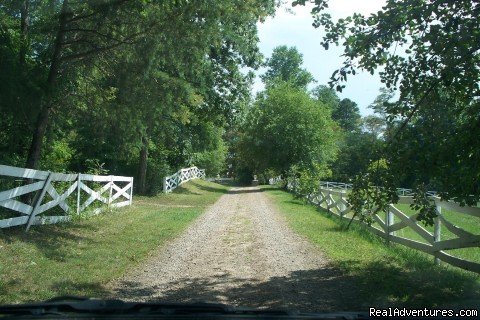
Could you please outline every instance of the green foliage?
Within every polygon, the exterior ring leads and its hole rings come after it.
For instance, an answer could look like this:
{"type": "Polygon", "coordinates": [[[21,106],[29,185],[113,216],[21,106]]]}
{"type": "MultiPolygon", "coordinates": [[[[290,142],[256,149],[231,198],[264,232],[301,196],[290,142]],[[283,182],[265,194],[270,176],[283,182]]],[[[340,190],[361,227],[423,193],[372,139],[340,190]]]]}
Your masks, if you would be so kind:
{"type": "Polygon", "coordinates": [[[435,201],[427,196],[427,191],[428,191],[424,185],[418,185],[414,191],[413,202],[411,205],[412,209],[419,213],[417,220],[422,221],[427,225],[432,226],[434,223],[434,219],[437,215],[436,207],[435,205],[435,201]]]}
{"type": "Polygon", "coordinates": [[[292,166],[286,175],[287,181],[292,182],[293,188],[292,190],[296,198],[304,199],[305,201],[309,200],[312,195],[318,194],[319,188],[319,182],[326,177],[330,176],[331,172],[326,166],[321,166],[320,164],[316,164],[311,168],[303,168],[296,165],[292,166]]]}
{"type": "Polygon", "coordinates": [[[359,129],[360,120],[361,118],[360,114],[359,109],[356,103],[349,99],[345,98],[340,101],[337,106],[333,109],[332,114],[332,119],[336,121],[345,131],[350,132],[354,131],[359,129]]]}
{"type": "Polygon", "coordinates": [[[197,167],[205,169],[209,177],[214,177],[221,173],[225,170],[225,163],[227,154],[227,150],[225,146],[221,140],[221,145],[216,149],[211,151],[207,151],[199,153],[195,153],[193,156],[193,162],[197,167]]]}
{"type": "Polygon", "coordinates": [[[85,162],[87,169],[85,173],[87,173],[95,175],[104,175],[108,174],[108,169],[105,168],[105,163],[99,163],[101,162],[97,159],[86,159],[85,162]]]}
{"type": "Polygon", "coordinates": [[[334,110],[338,108],[340,101],[340,99],[334,90],[324,85],[320,85],[316,87],[311,91],[312,96],[326,106],[327,106],[332,110],[334,110]]]}
{"type": "Polygon", "coordinates": [[[351,192],[348,196],[348,201],[351,205],[355,216],[357,216],[360,220],[370,224],[373,222],[373,216],[381,212],[386,212],[390,204],[398,202],[398,196],[395,189],[395,181],[393,176],[388,174],[389,165],[385,159],[380,159],[370,164],[367,174],[356,176],[353,181],[353,187],[351,192]]]}
{"type": "Polygon", "coordinates": [[[367,170],[371,162],[379,158],[379,152],[383,146],[383,140],[378,139],[376,135],[369,132],[355,132],[348,132],[344,134],[342,138],[338,143],[339,155],[335,162],[331,164],[332,174],[332,181],[347,182],[354,178],[357,175],[367,170]]]}
{"type": "Polygon", "coordinates": [[[45,156],[42,160],[41,165],[42,168],[46,168],[50,171],[55,172],[63,172],[68,170],[70,162],[74,156],[74,149],[69,145],[68,141],[64,140],[53,140],[46,148],[48,151],[45,156]]]}
{"type": "Polygon", "coordinates": [[[335,140],[336,136],[334,123],[331,119],[329,109],[319,102],[315,100],[305,91],[285,82],[268,88],[265,92],[259,95],[254,106],[248,110],[241,128],[241,133],[238,148],[238,156],[248,168],[258,173],[268,169],[272,169],[279,173],[285,172],[294,165],[313,169],[317,166],[324,166],[335,158],[336,150],[335,140]]]}
{"type": "Polygon", "coordinates": [[[302,68],[303,61],[303,57],[295,47],[279,46],[274,49],[271,58],[267,59],[266,65],[268,69],[266,73],[261,77],[265,84],[269,85],[273,85],[277,82],[289,82],[291,86],[293,86],[297,88],[306,89],[309,84],[315,81],[311,73],[302,68]]]}

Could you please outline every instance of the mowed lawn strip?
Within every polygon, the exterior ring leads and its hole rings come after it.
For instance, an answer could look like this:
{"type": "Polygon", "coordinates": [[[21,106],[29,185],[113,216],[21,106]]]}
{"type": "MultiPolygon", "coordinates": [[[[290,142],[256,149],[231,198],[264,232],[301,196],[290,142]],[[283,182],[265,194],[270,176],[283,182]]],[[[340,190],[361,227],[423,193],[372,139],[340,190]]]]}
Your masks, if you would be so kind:
{"type": "Polygon", "coordinates": [[[153,197],[135,197],[132,206],[70,223],[46,226],[35,226],[26,234],[23,228],[0,230],[0,304],[39,301],[62,295],[76,295],[94,297],[100,297],[108,294],[103,287],[108,281],[120,276],[128,269],[133,267],[144,261],[157,248],[180,233],[209,206],[229,189],[225,186],[200,180],[193,180],[183,185],[170,194],[153,197]]]}
{"type": "Polygon", "coordinates": [[[347,231],[345,222],[297,199],[291,194],[277,188],[263,187],[293,230],[308,239],[322,250],[336,267],[340,269],[357,284],[359,301],[363,301],[360,308],[366,305],[371,306],[403,306],[414,307],[471,306],[480,307],[480,277],[475,274],[443,264],[439,266],[434,265],[432,257],[405,247],[393,244],[389,245],[359,225],[353,224],[347,231]]]}

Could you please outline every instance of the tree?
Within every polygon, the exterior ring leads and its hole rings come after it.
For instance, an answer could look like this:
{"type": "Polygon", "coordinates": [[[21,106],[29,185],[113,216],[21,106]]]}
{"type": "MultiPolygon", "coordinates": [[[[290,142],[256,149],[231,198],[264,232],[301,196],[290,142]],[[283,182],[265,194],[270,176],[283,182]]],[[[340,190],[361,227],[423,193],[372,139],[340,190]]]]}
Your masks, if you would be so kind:
{"type": "Polygon", "coordinates": [[[385,109],[387,109],[394,105],[394,102],[390,101],[392,100],[394,96],[394,92],[393,91],[386,88],[380,88],[380,90],[379,94],[369,106],[369,108],[373,109],[374,113],[376,114],[384,120],[387,121],[387,116],[385,112],[385,109]]]}
{"type": "Polygon", "coordinates": [[[350,132],[357,130],[359,128],[361,116],[360,117],[359,109],[356,103],[349,99],[347,98],[341,100],[335,109],[333,109],[332,115],[332,119],[338,122],[338,123],[345,131],[350,132]]]}
{"type": "Polygon", "coordinates": [[[339,142],[339,156],[336,161],[332,165],[332,181],[349,182],[356,176],[367,170],[372,161],[378,160],[379,152],[383,146],[383,140],[379,139],[375,133],[369,132],[347,132],[339,142]]]}
{"type": "Polygon", "coordinates": [[[263,94],[258,97],[256,102],[252,108],[248,110],[242,126],[238,151],[238,155],[243,162],[251,171],[260,173],[268,169],[272,169],[280,173],[285,173],[293,166],[311,169],[320,166],[324,169],[334,159],[336,151],[334,124],[330,117],[329,109],[317,101],[311,98],[309,94],[301,89],[292,86],[287,81],[267,89],[263,94]]]}
{"type": "MultiPolygon", "coordinates": [[[[38,40],[30,45],[40,52],[30,52],[29,54],[41,57],[38,62],[48,65],[46,79],[43,85],[44,89],[38,107],[38,113],[34,127],[31,143],[25,166],[31,168],[36,168],[40,160],[41,151],[50,115],[59,106],[55,102],[55,97],[60,95],[58,79],[62,77],[68,79],[69,68],[75,63],[83,63],[95,56],[102,55],[111,50],[132,42],[137,36],[146,32],[147,25],[152,22],[145,18],[147,5],[131,1],[89,2],[71,3],[67,0],[63,0],[57,7],[42,2],[38,10],[45,15],[37,17],[38,29],[48,30],[46,36],[42,35],[30,38],[38,40]],[[132,21],[137,21],[134,25],[132,21]]],[[[66,86],[65,79],[62,84],[66,86]]],[[[22,33],[24,28],[22,23],[22,33]]]]}
{"type": "Polygon", "coordinates": [[[274,49],[271,57],[267,60],[266,65],[268,69],[267,72],[260,77],[266,85],[271,84],[277,81],[290,82],[292,86],[306,90],[307,86],[311,83],[315,81],[311,73],[302,67],[303,61],[303,57],[295,47],[279,46],[274,49]]]}
{"type": "Polygon", "coordinates": [[[335,110],[338,106],[340,102],[340,99],[334,90],[324,85],[319,85],[313,89],[311,93],[313,97],[323,104],[327,106],[332,110],[335,110]]]}
{"type": "Polygon", "coordinates": [[[385,109],[395,104],[391,101],[394,95],[392,91],[385,88],[381,88],[379,94],[369,106],[369,108],[373,109],[374,113],[373,115],[368,115],[362,119],[361,124],[363,131],[373,134],[375,137],[384,139],[390,134],[394,127],[391,123],[388,122],[387,115],[385,109]]]}
{"type": "Polygon", "coordinates": [[[361,119],[362,125],[362,127],[363,131],[369,133],[378,138],[382,137],[384,135],[386,128],[386,124],[385,120],[380,117],[376,115],[369,115],[361,119]]]}

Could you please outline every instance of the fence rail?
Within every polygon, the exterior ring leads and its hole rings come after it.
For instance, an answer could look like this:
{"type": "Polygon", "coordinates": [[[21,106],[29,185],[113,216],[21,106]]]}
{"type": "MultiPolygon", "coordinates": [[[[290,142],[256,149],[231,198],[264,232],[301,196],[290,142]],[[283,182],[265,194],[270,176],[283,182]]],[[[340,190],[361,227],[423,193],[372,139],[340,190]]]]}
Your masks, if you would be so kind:
{"type": "MultiPolygon", "coordinates": [[[[443,261],[451,265],[478,273],[480,273],[480,263],[463,259],[445,251],[468,248],[480,248],[480,235],[467,231],[453,223],[442,213],[442,209],[453,211],[457,214],[480,218],[480,207],[463,207],[456,203],[444,201],[435,196],[435,192],[430,192],[430,197],[436,204],[437,216],[434,220],[433,232],[429,231],[417,221],[418,213],[409,215],[401,211],[396,205],[401,204],[413,204],[412,189],[398,189],[400,196],[397,204],[390,204],[387,212],[377,214],[373,216],[374,223],[370,225],[362,222],[358,218],[353,219],[365,225],[370,231],[385,239],[434,256],[435,262],[443,261]],[[415,238],[399,235],[400,231],[404,229],[415,234],[415,238]],[[446,233],[441,231],[444,227],[448,233],[448,237],[442,239],[446,233]]],[[[346,220],[351,220],[353,216],[352,208],[348,200],[348,190],[352,185],[336,182],[321,182],[318,194],[311,194],[307,197],[310,202],[321,208],[346,220]]],[[[287,187],[290,191],[295,191],[297,181],[288,181],[287,187]]]]}
{"type": "MultiPolygon", "coordinates": [[[[339,182],[321,181],[320,182],[320,187],[326,188],[339,189],[349,190],[353,188],[353,184],[339,182]]],[[[397,188],[397,194],[400,196],[411,196],[415,193],[413,189],[401,188],[397,188]]],[[[436,191],[428,191],[425,193],[429,196],[434,196],[438,195],[436,191]]]]}
{"type": "Polygon", "coordinates": [[[200,178],[205,179],[205,169],[199,169],[195,166],[189,168],[181,169],[173,175],[168,176],[164,178],[163,189],[164,192],[167,193],[171,192],[179,186],[184,183],[188,181],[193,179],[200,178]]]}
{"type": "MultiPolygon", "coordinates": [[[[320,188],[325,188],[349,190],[352,189],[353,185],[348,183],[337,182],[325,181],[319,181],[321,182],[319,184],[320,188]]],[[[410,189],[402,188],[397,188],[397,194],[400,196],[411,196],[414,194],[414,190],[410,189]]],[[[278,176],[273,178],[269,179],[269,183],[270,185],[279,183],[279,182],[283,181],[282,176],[278,176]]],[[[434,191],[428,191],[426,192],[428,196],[436,196],[438,192],[434,191]]]]}
{"type": "MultiPolygon", "coordinates": [[[[22,225],[26,225],[27,231],[32,225],[43,224],[50,224],[70,220],[72,212],[78,214],[85,210],[95,202],[104,204],[111,208],[124,206],[132,204],[133,184],[133,178],[120,176],[104,176],[78,173],[72,174],[58,173],[0,165],[1,189],[8,185],[7,190],[0,192],[0,206],[7,209],[3,214],[4,219],[0,219],[0,228],[5,228],[22,225]],[[63,214],[50,215],[44,214],[56,207],[60,207],[63,214]],[[10,216],[5,219],[5,215],[10,216]]],[[[96,214],[105,208],[98,208],[92,212],[96,214]]]]}

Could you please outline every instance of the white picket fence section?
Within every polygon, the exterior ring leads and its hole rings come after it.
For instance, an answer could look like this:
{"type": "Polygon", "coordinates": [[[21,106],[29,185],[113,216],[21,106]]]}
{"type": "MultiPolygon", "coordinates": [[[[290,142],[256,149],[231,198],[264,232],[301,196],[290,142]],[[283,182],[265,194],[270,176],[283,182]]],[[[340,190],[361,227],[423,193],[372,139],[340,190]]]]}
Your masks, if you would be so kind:
{"type": "Polygon", "coordinates": [[[195,166],[189,168],[181,169],[173,175],[168,176],[164,178],[163,189],[164,193],[168,193],[173,191],[177,187],[186,182],[193,179],[200,178],[205,179],[205,169],[199,169],[195,166]]]}
{"type": "MultiPolygon", "coordinates": [[[[111,208],[131,205],[133,192],[133,177],[113,176],[105,176],[86,174],[66,174],[0,165],[0,177],[5,181],[13,181],[17,184],[25,184],[5,191],[0,191],[0,206],[11,210],[10,213],[15,213],[20,216],[0,220],[0,228],[5,228],[22,225],[26,225],[27,231],[32,225],[49,224],[70,220],[72,214],[78,214],[86,209],[96,201],[104,204],[111,208]],[[45,215],[44,213],[57,206],[62,209],[65,215],[45,215]],[[57,182],[68,183],[68,187],[63,186],[64,191],[60,194],[53,184],[57,182]],[[22,202],[22,197],[30,193],[35,193],[30,204],[22,202]],[[67,202],[71,197],[77,196],[69,203],[75,203],[75,208],[71,208],[67,202]],[[87,194],[87,199],[82,203],[82,192],[87,194]],[[47,194],[51,197],[50,201],[44,202],[47,194]],[[87,185],[87,183],[95,183],[95,187],[87,185]],[[119,187],[118,183],[126,185],[119,187]]],[[[98,208],[92,212],[96,214],[105,208],[98,208]]]]}
{"type": "MultiPolygon", "coordinates": [[[[409,216],[396,207],[395,204],[390,204],[387,212],[373,215],[374,223],[370,225],[364,223],[365,227],[377,235],[385,239],[434,256],[436,264],[443,261],[451,265],[478,273],[480,273],[480,263],[466,260],[448,253],[445,251],[466,248],[475,248],[480,249],[480,234],[475,234],[453,224],[442,213],[442,209],[449,210],[458,214],[467,215],[480,218],[480,207],[463,207],[456,203],[444,201],[435,196],[435,192],[429,192],[431,198],[435,203],[437,211],[437,218],[435,218],[433,232],[429,231],[416,220],[418,213],[409,216]],[[410,229],[422,240],[407,238],[398,234],[401,229],[410,229]],[[442,226],[450,232],[448,238],[442,240],[442,226]]],[[[351,185],[337,182],[321,182],[318,193],[309,195],[308,200],[313,204],[345,220],[351,220],[353,216],[353,211],[347,200],[348,189],[351,189],[351,185]]],[[[408,189],[397,189],[400,195],[398,204],[413,204],[412,190],[408,189]]],[[[289,181],[286,187],[290,190],[295,191],[296,181],[289,181]]],[[[355,217],[356,222],[362,222],[355,217]]]]}

